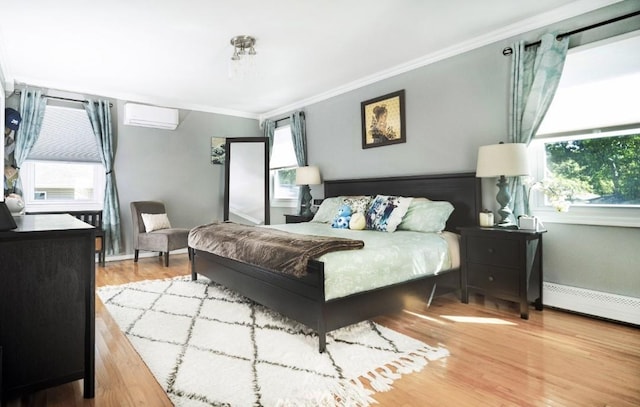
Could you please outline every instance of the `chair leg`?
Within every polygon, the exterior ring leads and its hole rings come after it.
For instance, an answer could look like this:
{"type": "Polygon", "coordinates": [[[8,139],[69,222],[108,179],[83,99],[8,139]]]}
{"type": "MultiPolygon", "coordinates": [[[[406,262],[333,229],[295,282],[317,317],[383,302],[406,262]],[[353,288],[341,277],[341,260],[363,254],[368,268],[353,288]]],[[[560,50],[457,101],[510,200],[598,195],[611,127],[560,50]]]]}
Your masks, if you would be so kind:
{"type": "Polygon", "coordinates": [[[134,262],[137,262],[138,260],[139,250],[137,249],[135,249],[134,256],[134,262]]]}
{"type": "Polygon", "coordinates": [[[165,252],[165,267],[168,267],[169,265],[169,252],[165,252]]]}

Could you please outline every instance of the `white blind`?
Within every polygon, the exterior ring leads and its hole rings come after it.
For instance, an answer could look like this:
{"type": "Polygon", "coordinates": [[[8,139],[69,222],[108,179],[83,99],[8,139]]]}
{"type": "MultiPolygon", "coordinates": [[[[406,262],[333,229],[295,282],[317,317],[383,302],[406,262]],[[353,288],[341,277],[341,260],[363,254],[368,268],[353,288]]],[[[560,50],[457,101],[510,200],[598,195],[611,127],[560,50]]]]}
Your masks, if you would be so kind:
{"type": "Polygon", "coordinates": [[[537,133],[538,135],[553,134],[583,130],[601,129],[623,125],[640,123],[640,109],[638,109],[638,96],[640,92],[640,30],[629,34],[576,48],[568,54],[556,95],[537,133]]]}
{"type": "Polygon", "coordinates": [[[45,113],[40,134],[28,157],[29,160],[63,161],[78,162],[101,162],[97,143],[86,111],[82,108],[78,109],[74,108],[55,106],[46,106],[45,113]]]}
{"type": "Polygon", "coordinates": [[[270,169],[276,169],[292,167],[297,167],[297,163],[290,126],[283,126],[275,129],[270,161],[270,169]]]}

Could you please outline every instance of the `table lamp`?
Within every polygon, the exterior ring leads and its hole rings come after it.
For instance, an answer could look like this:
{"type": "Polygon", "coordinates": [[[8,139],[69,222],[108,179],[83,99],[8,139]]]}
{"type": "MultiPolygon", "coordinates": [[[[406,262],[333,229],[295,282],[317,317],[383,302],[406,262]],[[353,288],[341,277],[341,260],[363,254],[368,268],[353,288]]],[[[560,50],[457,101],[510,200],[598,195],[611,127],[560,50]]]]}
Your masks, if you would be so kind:
{"type": "Polygon", "coordinates": [[[321,183],[321,179],[319,169],[317,166],[305,166],[296,168],[296,185],[301,185],[302,199],[300,215],[309,217],[314,215],[311,211],[311,204],[312,198],[309,185],[318,185],[321,183]]]}
{"type": "Polygon", "coordinates": [[[500,222],[495,226],[504,227],[514,227],[516,223],[511,220],[512,211],[508,206],[511,200],[511,197],[508,184],[506,177],[529,175],[529,173],[526,144],[520,143],[502,143],[484,146],[479,147],[477,164],[476,177],[483,178],[489,178],[500,177],[497,185],[499,189],[496,199],[500,206],[499,213],[501,217],[500,222]]]}

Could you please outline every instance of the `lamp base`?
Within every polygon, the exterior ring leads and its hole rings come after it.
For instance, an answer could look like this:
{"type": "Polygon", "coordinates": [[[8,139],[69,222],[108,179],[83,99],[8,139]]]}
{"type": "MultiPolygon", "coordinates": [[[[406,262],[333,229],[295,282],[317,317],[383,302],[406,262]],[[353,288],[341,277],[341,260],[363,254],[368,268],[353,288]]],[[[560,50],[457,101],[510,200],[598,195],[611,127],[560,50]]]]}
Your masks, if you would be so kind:
{"type": "Polygon", "coordinates": [[[497,185],[499,189],[496,199],[500,206],[498,212],[501,218],[501,220],[495,225],[501,227],[508,227],[515,226],[515,224],[512,220],[512,211],[508,206],[511,200],[511,197],[507,180],[504,176],[501,176],[497,185]]]}
{"type": "Polygon", "coordinates": [[[310,192],[310,188],[309,185],[301,185],[302,193],[302,199],[300,212],[300,216],[310,217],[314,215],[312,214],[311,209],[312,196],[310,192]]]}

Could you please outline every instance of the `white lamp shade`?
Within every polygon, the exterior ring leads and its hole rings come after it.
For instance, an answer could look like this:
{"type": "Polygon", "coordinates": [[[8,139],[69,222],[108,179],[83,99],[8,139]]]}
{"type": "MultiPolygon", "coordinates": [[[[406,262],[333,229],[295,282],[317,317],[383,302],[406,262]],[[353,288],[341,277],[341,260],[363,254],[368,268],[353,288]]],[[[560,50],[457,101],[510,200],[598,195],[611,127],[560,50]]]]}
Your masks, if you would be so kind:
{"type": "Polygon", "coordinates": [[[476,177],[483,178],[506,176],[520,176],[529,174],[529,169],[526,144],[521,143],[503,143],[484,146],[479,147],[477,163],[476,177]]]}
{"type": "Polygon", "coordinates": [[[321,180],[319,168],[316,166],[306,166],[304,167],[298,167],[296,170],[296,185],[316,185],[321,184],[321,180]]]}

